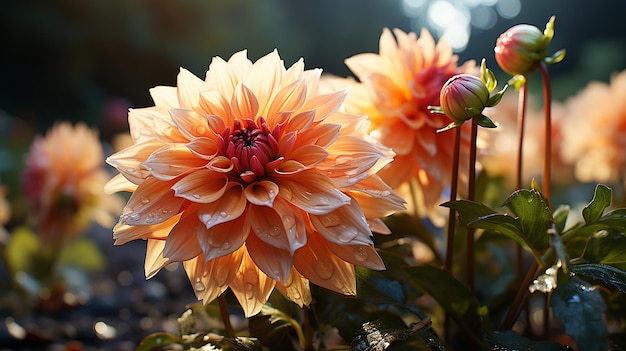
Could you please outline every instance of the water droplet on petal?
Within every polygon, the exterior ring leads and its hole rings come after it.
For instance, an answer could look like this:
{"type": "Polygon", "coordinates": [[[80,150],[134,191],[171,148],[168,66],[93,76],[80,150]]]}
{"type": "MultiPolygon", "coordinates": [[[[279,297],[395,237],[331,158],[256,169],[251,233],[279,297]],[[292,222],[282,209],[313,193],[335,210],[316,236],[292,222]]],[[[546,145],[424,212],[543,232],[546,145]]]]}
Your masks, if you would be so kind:
{"type": "Polygon", "coordinates": [[[229,274],[229,270],[226,266],[222,265],[220,265],[215,268],[216,270],[214,274],[214,277],[216,285],[220,287],[226,285],[227,279],[229,274]]]}
{"type": "Polygon", "coordinates": [[[141,201],[142,204],[146,204],[150,202],[150,200],[146,198],[142,198],[141,201]]]}
{"type": "Polygon", "coordinates": [[[126,170],[128,173],[134,173],[137,171],[133,168],[128,167],[126,170]]]}
{"type": "Polygon", "coordinates": [[[136,213],[131,213],[128,217],[130,220],[135,221],[139,220],[140,216],[140,214],[135,212],[136,213]]]}
{"type": "Polygon", "coordinates": [[[381,197],[386,197],[390,195],[391,193],[390,191],[386,190],[385,190],[381,192],[381,197]]]}
{"type": "Polygon", "coordinates": [[[323,225],[328,228],[340,225],[341,223],[341,217],[338,215],[334,213],[330,213],[325,215],[320,216],[320,219],[323,225]]]}
{"type": "Polygon", "coordinates": [[[269,235],[275,237],[279,236],[281,233],[281,229],[278,225],[274,224],[275,225],[272,225],[270,230],[269,235]]]}
{"type": "Polygon", "coordinates": [[[194,284],[194,290],[197,292],[203,292],[206,288],[203,282],[199,280],[197,280],[194,284]]]}
{"type": "Polygon", "coordinates": [[[292,300],[300,300],[301,298],[301,296],[299,292],[298,291],[294,291],[292,294],[292,300]]]}
{"type": "Polygon", "coordinates": [[[192,197],[196,199],[200,199],[202,197],[198,194],[193,194],[192,197]]]}
{"type": "Polygon", "coordinates": [[[225,241],[226,242],[223,242],[221,247],[223,248],[221,249],[227,250],[231,248],[231,243],[227,241],[225,241]]]}
{"type": "Polygon", "coordinates": [[[149,213],[145,220],[146,221],[144,222],[149,224],[154,222],[155,220],[154,215],[150,214],[149,213]]]}
{"type": "Polygon", "coordinates": [[[199,126],[197,126],[196,129],[197,134],[203,135],[207,130],[207,128],[205,126],[201,125],[199,126]]]}
{"type": "Polygon", "coordinates": [[[359,246],[355,247],[354,246],[353,252],[355,259],[360,262],[364,262],[368,258],[368,254],[367,250],[363,247],[359,246]]]}
{"type": "MultiPolygon", "coordinates": [[[[251,269],[247,269],[243,274],[242,279],[244,283],[244,289],[248,292],[252,292],[256,284],[258,284],[258,274],[255,270],[251,269]]],[[[254,294],[252,294],[246,296],[250,299],[254,298],[254,294]]]]}
{"type": "Polygon", "coordinates": [[[352,226],[344,225],[339,226],[341,227],[340,231],[338,231],[337,235],[337,239],[345,243],[351,242],[353,239],[357,237],[359,233],[356,227],[352,226]]]}
{"type": "Polygon", "coordinates": [[[221,211],[219,215],[223,218],[224,218],[228,217],[228,213],[225,211],[221,211]]]}
{"type": "Polygon", "coordinates": [[[323,261],[319,260],[318,260],[313,263],[313,266],[315,271],[321,279],[326,280],[330,279],[333,275],[334,271],[334,268],[330,265],[323,261]]]}

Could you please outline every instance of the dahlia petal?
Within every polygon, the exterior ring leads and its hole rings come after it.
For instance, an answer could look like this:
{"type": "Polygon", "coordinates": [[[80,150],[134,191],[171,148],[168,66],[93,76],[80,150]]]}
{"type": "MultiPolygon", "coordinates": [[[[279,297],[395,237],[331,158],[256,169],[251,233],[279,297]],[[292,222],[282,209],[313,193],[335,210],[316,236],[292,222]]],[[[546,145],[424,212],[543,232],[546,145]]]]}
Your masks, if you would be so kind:
{"type": "Polygon", "coordinates": [[[306,231],[302,215],[298,210],[293,208],[283,200],[276,201],[276,208],[272,208],[264,206],[250,206],[248,209],[250,223],[253,231],[258,238],[268,244],[280,249],[286,250],[292,254],[306,243],[306,231]]]}
{"type": "Polygon", "coordinates": [[[334,92],[333,93],[317,95],[309,98],[304,104],[301,109],[306,111],[307,110],[316,110],[315,121],[320,121],[324,119],[333,113],[337,111],[343,102],[347,93],[347,89],[334,92]]]}
{"type": "MultiPolygon", "coordinates": [[[[315,69],[311,69],[303,71],[301,76],[305,81],[307,88],[307,99],[319,93],[319,83],[322,72],[323,69],[317,68],[315,69]]],[[[301,108],[301,110],[305,110],[305,108],[301,108]]]]}
{"type": "Polygon", "coordinates": [[[371,218],[367,220],[369,226],[372,232],[379,234],[388,235],[392,233],[391,231],[384,222],[384,221],[379,218],[371,218]]]}
{"type": "Polygon", "coordinates": [[[291,273],[293,258],[293,254],[286,250],[281,249],[267,243],[256,235],[249,235],[245,245],[248,249],[248,253],[258,268],[272,279],[278,282],[286,282],[291,273]]]}
{"type": "Polygon", "coordinates": [[[243,82],[244,86],[248,86],[258,100],[260,115],[268,115],[269,105],[270,99],[278,89],[281,82],[283,73],[285,70],[283,63],[276,49],[270,53],[262,57],[255,62],[248,73],[243,82]]]}
{"type": "Polygon", "coordinates": [[[141,163],[149,157],[156,150],[164,145],[158,141],[150,140],[139,144],[132,145],[108,157],[105,162],[114,167],[126,178],[130,181],[136,184],[140,183],[149,176],[149,171],[142,167],[141,163]]]}
{"type": "Polygon", "coordinates": [[[337,124],[323,123],[310,128],[300,132],[297,139],[299,145],[314,144],[319,146],[325,148],[333,143],[338,137],[340,135],[341,125],[337,124]]]}
{"type": "Polygon", "coordinates": [[[281,196],[286,200],[297,207],[309,213],[318,215],[327,213],[349,203],[351,199],[340,191],[332,181],[327,177],[315,171],[305,171],[293,175],[285,176],[277,175],[276,179],[280,187],[281,196]]]}
{"type": "Polygon", "coordinates": [[[288,121],[285,127],[284,132],[286,133],[295,131],[296,132],[301,132],[308,129],[313,123],[315,117],[316,111],[314,110],[307,110],[309,111],[304,111],[292,116],[288,121]]]}
{"type": "Polygon", "coordinates": [[[317,285],[346,295],[356,295],[356,279],[353,265],[341,259],[332,253],[327,246],[324,239],[317,233],[308,234],[307,244],[297,251],[294,257],[294,267],[306,278],[317,285]]]}
{"type": "Polygon", "coordinates": [[[158,86],[148,90],[155,104],[155,106],[160,107],[167,109],[172,108],[176,108],[180,107],[179,100],[177,94],[177,88],[169,86],[158,86]]]}
{"type": "Polygon", "coordinates": [[[152,106],[154,107],[142,108],[134,108],[129,109],[128,118],[129,129],[131,137],[134,143],[142,143],[148,140],[156,139],[156,135],[153,129],[154,122],[152,121],[156,118],[162,118],[163,115],[167,116],[167,111],[164,107],[152,106]]]}
{"type": "Polygon", "coordinates": [[[312,302],[312,298],[309,286],[309,281],[305,278],[294,268],[292,268],[291,273],[287,280],[284,284],[279,282],[276,283],[276,288],[280,291],[290,300],[294,302],[300,306],[300,307],[307,306],[312,302]]]}
{"type": "Polygon", "coordinates": [[[191,260],[183,262],[184,266],[197,298],[203,300],[203,303],[208,304],[224,292],[230,283],[236,276],[237,270],[241,263],[243,255],[245,251],[245,247],[241,247],[240,249],[226,256],[206,261],[202,254],[191,260]]]}
{"type": "Polygon", "coordinates": [[[142,165],[144,168],[148,169],[152,176],[160,180],[166,181],[171,180],[185,173],[202,167],[206,164],[206,160],[201,159],[191,152],[187,146],[177,143],[166,145],[153,152],[142,165]]]}
{"type": "Polygon", "coordinates": [[[271,181],[267,180],[264,180],[256,182],[247,185],[244,192],[247,199],[250,203],[261,206],[269,206],[271,207],[275,199],[279,192],[279,186],[275,183],[271,181]]]}
{"type": "Polygon", "coordinates": [[[190,206],[182,215],[180,219],[172,229],[167,237],[163,253],[163,256],[173,262],[179,262],[191,259],[202,253],[202,251],[197,239],[197,234],[205,229],[203,224],[198,219],[194,208],[190,206]]]}
{"type": "Polygon", "coordinates": [[[181,67],[177,79],[177,94],[180,107],[185,109],[196,110],[200,108],[200,93],[208,88],[206,83],[189,71],[181,67]]]}
{"type": "Polygon", "coordinates": [[[173,216],[164,222],[152,225],[140,225],[142,226],[129,225],[121,223],[117,223],[113,228],[113,233],[114,245],[121,245],[134,240],[143,239],[158,239],[165,240],[171,230],[180,218],[180,214],[173,216]]]}
{"type": "Polygon", "coordinates": [[[253,261],[247,252],[244,255],[236,277],[230,284],[231,289],[240,303],[244,312],[245,318],[258,314],[267,300],[275,285],[276,281],[270,278],[257,268],[253,261]]]}
{"type": "Polygon", "coordinates": [[[216,258],[230,254],[238,249],[245,243],[250,231],[250,224],[245,214],[233,220],[215,225],[198,234],[198,241],[201,247],[207,261],[216,258]]]}
{"type": "Polygon", "coordinates": [[[216,172],[223,173],[227,173],[231,171],[234,167],[234,166],[233,162],[229,158],[222,156],[217,156],[209,161],[209,162],[206,166],[208,169],[216,172]]]}
{"type": "Polygon", "coordinates": [[[247,202],[245,195],[243,193],[243,189],[241,185],[236,183],[229,183],[227,189],[219,199],[213,202],[201,205],[198,209],[198,217],[200,221],[202,221],[207,229],[224,222],[230,221],[241,216],[246,208],[247,202]]]}
{"type": "Polygon", "coordinates": [[[221,197],[225,191],[228,183],[228,179],[226,175],[207,169],[201,169],[188,174],[177,181],[172,187],[176,197],[180,197],[197,203],[209,203],[215,201],[221,197]]]}
{"type": "Polygon", "coordinates": [[[341,245],[327,241],[326,244],[333,253],[343,260],[367,268],[374,270],[384,270],[385,266],[383,261],[372,244],[368,245],[341,245]]]}
{"type": "Polygon", "coordinates": [[[181,134],[190,140],[191,140],[197,137],[206,136],[210,135],[210,130],[208,124],[207,117],[193,110],[181,109],[169,109],[168,111],[172,119],[178,128],[181,134]]]}
{"type": "Polygon", "coordinates": [[[257,99],[253,92],[249,88],[244,85],[240,83],[235,88],[231,101],[231,108],[234,114],[237,118],[244,119],[248,118],[252,119],[256,118],[257,114],[259,110],[259,104],[257,99]]]}
{"type": "Polygon", "coordinates": [[[291,154],[285,155],[285,160],[296,160],[307,168],[312,168],[314,167],[328,157],[329,153],[326,149],[317,145],[311,144],[307,145],[304,145],[295,149],[291,154]]]}
{"type": "Polygon", "coordinates": [[[292,82],[301,79],[303,74],[305,71],[304,69],[305,67],[303,58],[299,58],[298,60],[287,69],[283,77],[283,82],[291,84],[290,83],[292,82]]]}
{"type": "Polygon", "coordinates": [[[201,98],[200,102],[202,110],[207,115],[213,116],[213,122],[209,117],[209,125],[214,132],[219,133],[224,129],[224,122],[227,126],[232,124],[232,112],[228,100],[218,91],[203,91],[201,94],[201,98]],[[221,122],[221,125],[217,124],[221,122]]]}
{"type": "Polygon", "coordinates": [[[175,196],[171,189],[172,182],[166,182],[160,181],[154,178],[147,178],[131,195],[120,217],[120,223],[131,225],[149,225],[161,223],[169,219],[178,213],[183,205],[184,199],[175,196]]]}
{"type": "Polygon", "coordinates": [[[289,175],[297,173],[305,170],[309,168],[297,161],[293,160],[282,161],[278,166],[274,168],[274,171],[279,174],[285,175],[289,175]]]}
{"type": "Polygon", "coordinates": [[[151,129],[153,130],[158,140],[164,143],[176,143],[174,142],[185,143],[190,139],[181,133],[168,112],[163,115],[153,119],[152,122],[153,125],[151,129]]]}
{"type": "Polygon", "coordinates": [[[359,205],[354,200],[352,202],[333,211],[326,214],[318,215],[310,215],[311,222],[315,228],[326,240],[344,245],[349,244],[372,245],[371,232],[364,215],[359,205]]]}
{"type": "Polygon", "coordinates": [[[144,267],[146,279],[150,279],[164,267],[171,263],[168,258],[163,257],[163,251],[165,244],[165,240],[149,239],[147,241],[146,254],[145,258],[144,267]]]}
{"type": "Polygon", "coordinates": [[[207,137],[198,137],[185,144],[186,148],[198,157],[205,160],[211,160],[216,156],[218,152],[218,148],[217,143],[214,139],[207,137]]]}
{"type": "Polygon", "coordinates": [[[306,100],[306,94],[307,92],[305,83],[303,79],[298,79],[280,89],[272,100],[272,101],[267,114],[269,120],[276,114],[285,111],[295,111],[300,109],[306,100]]]}
{"type": "Polygon", "coordinates": [[[410,98],[406,92],[401,88],[390,78],[384,74],[374,73],[368,75],[368,79],[364,82],[369,89],[373,104],[384,113],[397,112],[397,107],[410,98]]]}
{"type": "Polygon", "coordinates": [[[111,194],[122,191],[133,192],[137,187],[137,185],[131,182],[127,179],[121,173],[116,175],[107,182],[104,188],[104,192],[107,194],[111,194]]]}
{"type": "Polygon", "coordinates": [[[396,211],[405,210],[405,200],[388,186],[378,176],[374,175],[365,179],[351,187],[347,187],[343,189],[359,204],[366,218],[378,218],[385,217],[396,211]]]}

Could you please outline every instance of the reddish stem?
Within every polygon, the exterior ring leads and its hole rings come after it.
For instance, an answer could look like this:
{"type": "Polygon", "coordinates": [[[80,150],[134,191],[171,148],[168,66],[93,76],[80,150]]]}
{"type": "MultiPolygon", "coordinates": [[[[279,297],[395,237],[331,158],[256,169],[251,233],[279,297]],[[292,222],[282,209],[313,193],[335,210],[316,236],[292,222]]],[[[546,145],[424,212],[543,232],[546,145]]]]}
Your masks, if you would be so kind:
{"type": "Polygon", "coordinates": [[[547,66],[542,60],[539,65],[542,79],[543,86],[544,108],[545,134],[544,166],[543,173],[543,195],[550,203],[551,177],[551,155],[552,151],[551,120],[551,93],[550,80],[547,66]]]}
{"type": "MultiPolygon", "coordinates": [[[[468,201],[475,201],[476,164],[476,157],[477,149],[476,151],[477,132],[478,126],[472,118],[471,129],[470,149],[468,191],[468,201]]],[[[467,252],[466,256],[467,270],[467,278],[468,286],[473,293],[474,289],[474,265],[475,261],[474,250],[474,228],[467,226],[467,239],[466,246],[467,252]]]]}
{"type": "MultiPolygon", "coordinates": [[[[458,179],[459,158],[460,150],[460,144],[462,128],[458,126],[455,130],[454,148],[453,159],[450,192],[450,201],[455,201],[457,197],[458,179]]],[[[454,245],[456,217],[454,208],[450,208],[449,211],[448,225],[445,262],[445,269],[452,272],[454,249],[454,245]]]]}
{"type": "Polygon", "coordinates": [[[226,336],[230,338],[234,338],[235,336],[234,330],[231,323],[229,316],[227,302],[226,303],[225,293],[224,293],[217,297],[219,303],[219,307],[222,319],[224,324],[226,336]]]}

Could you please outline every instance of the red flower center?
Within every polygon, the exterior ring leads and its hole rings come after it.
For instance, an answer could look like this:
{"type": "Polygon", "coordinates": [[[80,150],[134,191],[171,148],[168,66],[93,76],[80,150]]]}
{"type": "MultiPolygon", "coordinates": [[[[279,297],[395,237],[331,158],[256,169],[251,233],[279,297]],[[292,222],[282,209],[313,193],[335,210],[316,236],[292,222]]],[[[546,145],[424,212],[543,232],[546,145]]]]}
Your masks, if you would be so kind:
{"type": "Polygon", "coordinates": [[[264,176],[267,172],[272,171],[275,167],[282,159],[279,155],[278,151],[279,147],[278,140],[283,129],[279,126],[275,127],[274,130],[270,130],[263,117],[259,117],[257,121],[250,119],[246,119],[245,121],[235,120],[232,132],[229,126],[218,136],[218,145],[220,153],[230,159],[233,165],[233,172],[241,178],[244,182],[249,183],[254,181],[264,176]]]}

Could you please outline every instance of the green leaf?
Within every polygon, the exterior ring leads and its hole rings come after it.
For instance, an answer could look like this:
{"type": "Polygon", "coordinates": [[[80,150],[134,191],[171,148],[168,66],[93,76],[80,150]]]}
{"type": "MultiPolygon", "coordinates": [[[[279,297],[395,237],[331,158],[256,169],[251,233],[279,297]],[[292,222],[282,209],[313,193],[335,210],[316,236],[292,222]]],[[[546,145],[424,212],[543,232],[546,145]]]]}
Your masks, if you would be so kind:
{"type": "Polygon", "coordinates": [[[606,309],[606,307],[599,290],[595,287],[578,278],[575,277],[564,284],[560,284],[552,293],[550,299],[550,304],[553,309],[555,317],[561,321],[567,334],[571,335],[574,339],[579,349],[587,351],[596,351],[607,350],[608,346],[607,337],[608,332],[602,318],[602,316],[606,309]]]}
{"type": "Polygon", "coordinates": [[[583,209],[582,213],[586,223],[588,224],[593,223],[600,219],[605,209],[610,206],[611,200],[611,189],[604,185],[598,184],[595,189],[593,198],[589,204],[583,209]]]}
{"type": "Polygon", "coordinates": [[[251,335],[257,336],[260,344],[273,347],[282,350],[296,350],[292,341],[292,336],[295,330],[299,338],[303,338],[299,324],[292,318],[278,309],[267,304],[262,307],[261,313],[249,319],[249,328],[251,335]]]}
{"type": "Polygon", "coordinates": [[[616,234],[626,233],[626,209],[622,208],[610,212],[604,215],[594,222],[590,224],[584,224],[568,229],[567,233],[563,233],[564,241],[570,241],[575,238],[583,236],[583,237],[596,236],[604,232],[616,234]],[[567,236],[567,240],[565,240],[565,236],[567,236]]]}
{"type": "Polygon", "coordinates": [[[553,213],[553,216],[555,223],[556,228],[559,233],[561,233],[564,231],[567,219],[569,215],[570,207],[569,205],[559,205],[553,213]]]}
{"type": "Polygon", "coordinates": [[[613,266],[622,270],[626,270],[626,237],[619,234],[615,234],[600,238],[591,238],[584,256],[586,260],[596,263],[613,266]]]}
{"type": "Polygon", "coordinates": [[[524,238],[529,244],[534,251],[540,252],[544,249],[548,242],[547,229],[551,227],[552,223],[552,214],[548,205],[542,195],[537,191],[533,189],[520,189],[512,194],[503,204],[510,209],[516,216],[521,225],[522,231],[524,238]]]}
{"type": "Polygon", "coordinates": [[[165,349],[166,346],[176,344],[182,345],[182,340],[174,335],[169,333],[160,332],[158,333],[154,333],[149,335],[142,340],[136,349],[136,351],[143,351],[160,350],[165,349]]]}
{"type": "Polygon", "coordinates": [[[573,273],[584,276],[590,277],[590,278],[603,281],[608,284],[613,286],[621,291],[621,292],[626,293],[626,272],[612,266],[601,264],[578,264],[571,267],[573,273]]]}
{"type": "Polygon", "coordinates": [[[234,338],[224,338],[223,341],[227,342],[233,345],[235,350],[240,351],[262,351],[263,348],[260,342],[257,338],[249,337],[238,337],[234,338]]]}
{"type": "Polygon", "coordinates": [[[446,270],[440,269],[430,266],[405,267],[417,285],[436,300],[446,312],[456,319],[459,324],[465,331],[471,337],[475,340],[482,340],[482,322],[486,315],[486,310],[468,288],[460,282],[446,270]]]}
{"type": "Polygon", "coordinates": [[[388,279],[383,273],[358,266],[355,268],[357,280],[357,297],[376,303],[385,303],[401,305],[401,306],[405,304],[406,298],[403,287],[398,281],[388,279]]]}
{"type": "Polygon", "coordinates": [[[88,271],[98,271],[103,269],[105,265],[105,258],[97,245],[89,238],[85,237],[81,237],[71,241],[62,250],[59,257],[59,263],[62,265],[69,265],[78,267],[88,271]]]}
{"type": "Polygon", "coordinates": [[[494,331],[488,334],[486,338],[492,350],[505,351],[516,351],[520,350],[535,351],[562,351],[573,350],[567,346],[550,341],[534,341],[521,336],[511,330],[505,331],[494,331]]]}
{"type": "Polygon", "coordinates": [[[441,204],[441,206],[451,208],[455,210],[458,214],[460,223],[463,225],[468,225],[468,223],[473,221],[480,217],[486,216],[488,215],[498,213],[487,206],[473,201],[463,200],[458,200],[456,201],[451,201],[441,204]]]}
{"type": "Polygon", "coordinates": [[[430,320],[425,320],[413,324],[407,328],[406,324],[398,317],[392,317],[390,316],[363,323],[361,329],[357,331],[356,336],[351,343],[351,350],[358,351],[374,351],[385,350],[391,347],[394,350],[420,350],[424,351],[437,350],[444,351],[449,349],[432,330],[430,320]]]}
{"type": "Polygon", "coordinates": [[[9,242],[6,248],[7,259],[12,271],[16,272],[19,271],[23,271],[30,272],[32,267],[30,267],[33,262],[33,258],[41,249],[41,244],[36,234],[26,227],[18,227],[12,231],[9,242]]]}

